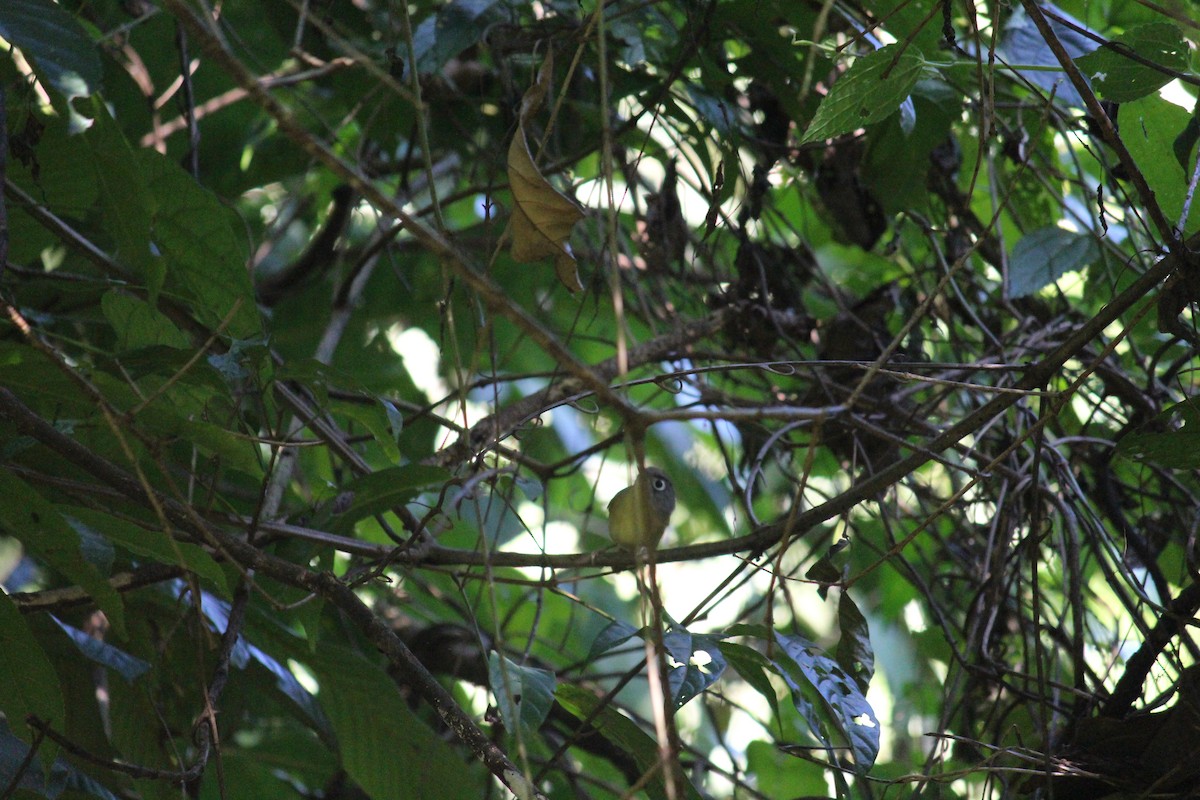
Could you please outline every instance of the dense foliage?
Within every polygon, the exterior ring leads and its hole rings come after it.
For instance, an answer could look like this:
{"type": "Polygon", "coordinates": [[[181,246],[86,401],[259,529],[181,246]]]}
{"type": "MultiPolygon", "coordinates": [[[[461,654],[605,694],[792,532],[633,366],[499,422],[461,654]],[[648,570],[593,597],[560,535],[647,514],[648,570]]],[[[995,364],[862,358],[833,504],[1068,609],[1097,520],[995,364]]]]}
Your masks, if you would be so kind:
{"type": "Polygon", "coordinates": [[[1185,1],[1032,3],[719,1],[309,0],[4,0],[0,7],[0,307],[0,794],[6,797],[374,798],[944,796],[1188,794],[1200,778],[1200,697],[1190,623],[1199,608],[1200,438],[1193,305],[1200,297],[1196,24],[1185,1]],[[659,550],[624,551],[607,539],[607,502],[650,464],[669,475],[679,502],[659,550]]]}

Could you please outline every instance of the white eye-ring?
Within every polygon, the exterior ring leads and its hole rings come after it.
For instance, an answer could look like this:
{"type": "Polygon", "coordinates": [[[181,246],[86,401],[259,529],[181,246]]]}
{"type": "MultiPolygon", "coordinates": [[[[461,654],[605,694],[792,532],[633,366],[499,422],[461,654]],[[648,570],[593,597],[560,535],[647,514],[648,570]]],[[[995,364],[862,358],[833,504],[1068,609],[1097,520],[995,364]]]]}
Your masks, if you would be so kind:
{"type": "Polygon", "coordinates": [[[667,483],[664,479],[660,478],[656,478],[653,484],[653,488],[657,491],[664,491],[667,487],[667,483]]]}

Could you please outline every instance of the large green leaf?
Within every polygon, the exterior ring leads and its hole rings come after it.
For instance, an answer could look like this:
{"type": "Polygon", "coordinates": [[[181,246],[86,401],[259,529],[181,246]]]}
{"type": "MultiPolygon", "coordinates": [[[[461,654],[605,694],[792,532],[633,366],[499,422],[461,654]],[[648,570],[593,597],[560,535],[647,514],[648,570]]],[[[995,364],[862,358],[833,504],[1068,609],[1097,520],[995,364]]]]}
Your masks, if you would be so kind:
{"type": "Polygon", "coordinates": [[[525,741],[533,741],[553,704],[556,681],[553,673],[546,670],[518,664],[494,651],[489,655],[489,678],[493,692],[506,724],[511,731],[519,731],[525,741]]]}
{"type": "Polygon", "coordinates": [[[827,717],[847,740],[854,758],[853,769],[864,774],[874,763],[879,751],[880,739],[880,725],[871,707],[855,680],[832,659],[823,653],[815,644],[800,636],[776,633],[775,638],[782,651],[773,661],[791,688],[798,709],[806,718],[815,736],[832,749],[835,745],[818,723],[804,696],[811,687],[827,709],[827,717]]]}
{"type": "MultiPolygon", "coordinates": [[[[7,717],[15,733],[28,742],[32,734],[24,721],[31,714],[61,731],[66,719],[63,699],[54,668],[22,617],[21,613],[8,595],[0,590],[0,667],[4,676],[0,683],[0,708],[7,717]]],[[[53,760],[54,746],[42,754],[53,760]]]]}
{"type": "Polygon", "coordinates": [[[115,244],[117,260],[136,277],[143,280],[148,291],[151,305],[155,304],[165,276],[165,266],[160,255],[152,248],[151,233],[155,208],[145,175],[134,152],[104,103],[95,98],[92,103],[93,121],[85,137],[91,151],[91,158],[87,167],[94,169],[99,189],[105,231],[115,244]]]}
{"type": "Polygon", "coordinates": [[[720,637],[692,633],[681,627],[674,626],[663,635],[664,646],[674,662],[670,665],[669,682],[673,696],[674,708],[677,710],[717,681],[723,673],[727,665],[724,655],[720,648],[720,637]]]}
{"type": "Polygon", "coordinates": [[[75,19],[58,4],[47,0],[6,0],[0,6],[0,37],[22,50],[42,79],[69,99],[91,95],[100,88],[102,71],[99,55],[91,39],[75,19]]]}
{"type": "Polygon", "coordinates": [[[1116,449],[1119,455],[1177,470],[1188,470],[1200,468],[1200,404],[1194,399],[1189,399],[1164,410],[1147,427],[1151,430],[1138,430],[1121,439],[1116,449]]]}
{"type": "Polygon", "coordinates": [[[1010,297],[1020,297],[1033,294],[1069,272],[1085,270],[1100,256],[1099,247],[1093,237],[1073,232],[1051,225],[1031,232],[1021,239],[1014,248],[1009,266],[1008,293],[1010,297]]]}
{"type": "Polygon", "coordinates": [[[409,465],[385,469],[361,477],[344,488],[354,495],[350,507],[336,516],[333,525],[335,531],[344,533],[352,530],[355,523],[364,518],[402,506],[414,497],[421,491],[445,482],[449,477],[448,473],[440,468],[417,465],[409,465]]]}
{"type": "Polygon", "coordinates": [[[318,653],[308,661],[320,684],[319,701],[334,728],[345,770],[375,800],[430,800],[478,797],[482,788],[477,780],[478,772],[468,768],[448,744],[414,714],[394,683],[380,665],[370,663],[353,651],[325,643],[318,653]]]}
{"type": "Polygon", "coordinates": [[[234,210],[220,202],[218,198],[172,161],[150,149],[136,152],[138,165],[155,203],[152,232],[154,245],[166,260],[173,285],[181,287],[190,297],[192,309],[198,318],[214,329],[223,324],[225,333],[237,339],[251,339],[261,335],[261,324],[248,268],[249,245],[243,224],[234,210]]]}
{"type": "MultiPolygon", "coordinates": [[[[1193,117],[1187,110],[1164,99],[1156,94],[1151,94],[1135,101],[1121,105],[1118,117],[1122,139],[1153,192],[1156,200],[1171,224],[1176,226],[1189,197],[1190,167],[1186,172],[1180,158],[1171,157],[1176,143],[1189,130],[1193,117]]],[[[1182,226],[1183,233],[1188,236],[1200,227],[1200,203],[1192,202],[1187,220],[1182,226]]],[[[1189,165],[1194,163],[1194,143],[1183,161],[1189,165]]]]}
{"type": "Polygon", "coordinates": [[[924,67],[924,60],[916,48],[896,44],[881,48],[856,60],[847,72],[834,84],[801,140],[801,144],[825,140],[883,120],[898,110],[916,84],[924,67]]]}
{"type": "MultiPolygon", "coordinates": [[[[659,757],[659,749],[656,740],[610,705],[600,708],[600,698],[583,688],[570,684],[559,684],[555,694],[556,698],[564,708],[579,719],[592,719],[591,723],[606,739],[629,755],[643,772],[656,768],[659,757]]],[[[643,788],[653,800],[665,800],[667,793],[660,769],[643,788]]],[[[685,784],[685,796],[691,800],[699,800],[700,795],[689,780],[685,784]]]]}
{"type": "Polygon", "coordinates": [[[62,512],[67,518],[135,554],[153,559],[161,563],[181,566],[194,573],[217,591],[220,596],[228,599],[230,594],[224,572],[208,553],[196,544],[177,541],[161,531],[149,530],[118,517],[93,509],[78,507],[63,507],[62,512]]]}
{"type": "Polygon", "coordinates": [[[0,469],[0,505],[7,509],[0,517],[0,527],[22,542],[32,556],[87,591],[105,613],[114,630],[122,637],[125,632],[124,606],[121,598],[93,563],[89,562],[85,554],[81,537],[53,504],[47,501],[31,487],[8,470],[0,469]]]}
{"type": "Polygon", "coordinates": [[[1129,102],[1147,95],[1173,80],[1172,71],[1187,71],[1189,49],[1178,28],[1167,22],[1155,22],[1133,27],[1115,39],[1112,44],[1100,47],[1076,60],[1077,66],[1089,77],[1096,92],[1105,99],[1120,103],[1129,102]],[[1131,57],[1131,53],[1141,57],[1137,60],[1131,57]]]}

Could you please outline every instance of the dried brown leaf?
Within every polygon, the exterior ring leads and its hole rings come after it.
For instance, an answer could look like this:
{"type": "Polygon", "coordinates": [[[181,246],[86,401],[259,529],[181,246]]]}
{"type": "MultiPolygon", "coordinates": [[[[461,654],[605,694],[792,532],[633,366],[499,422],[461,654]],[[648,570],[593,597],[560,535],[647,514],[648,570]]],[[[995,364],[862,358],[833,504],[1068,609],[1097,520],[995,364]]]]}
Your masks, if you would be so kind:
{"type": "Polygon", "coordinates": [[[507,171],[514,204],[510,220],[511,252],[515,260],[526,263],[549,257],[554,257],[557,275],[566,288],[573,292],[583,290],[569,242],[572,228],[584,215],[576,203],[556,190],[536,168],[528,143],[525,126],[527,120],[540,106],[548,90],[552,59],[548,56],[539,73],[537,83],[526,92],[522,102],[519,127],[510,145],[508,154],[507,171]]]}

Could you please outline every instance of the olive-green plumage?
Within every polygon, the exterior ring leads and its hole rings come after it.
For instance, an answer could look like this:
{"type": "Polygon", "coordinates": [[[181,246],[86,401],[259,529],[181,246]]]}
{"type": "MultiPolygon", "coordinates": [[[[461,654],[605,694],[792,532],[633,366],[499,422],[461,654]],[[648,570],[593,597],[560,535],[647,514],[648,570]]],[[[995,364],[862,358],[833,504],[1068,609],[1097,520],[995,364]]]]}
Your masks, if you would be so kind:
{"type": "Polygon", "coordinates": [[[675,492],[671,481],[661,469],[651,467],[640,473],[634,483],[617,493],[608,506],[610,535],[613,541],[622,548],[633,551],[643,547],[652,550],[656,548],[669,522],[676,503],[675,492]]]}

